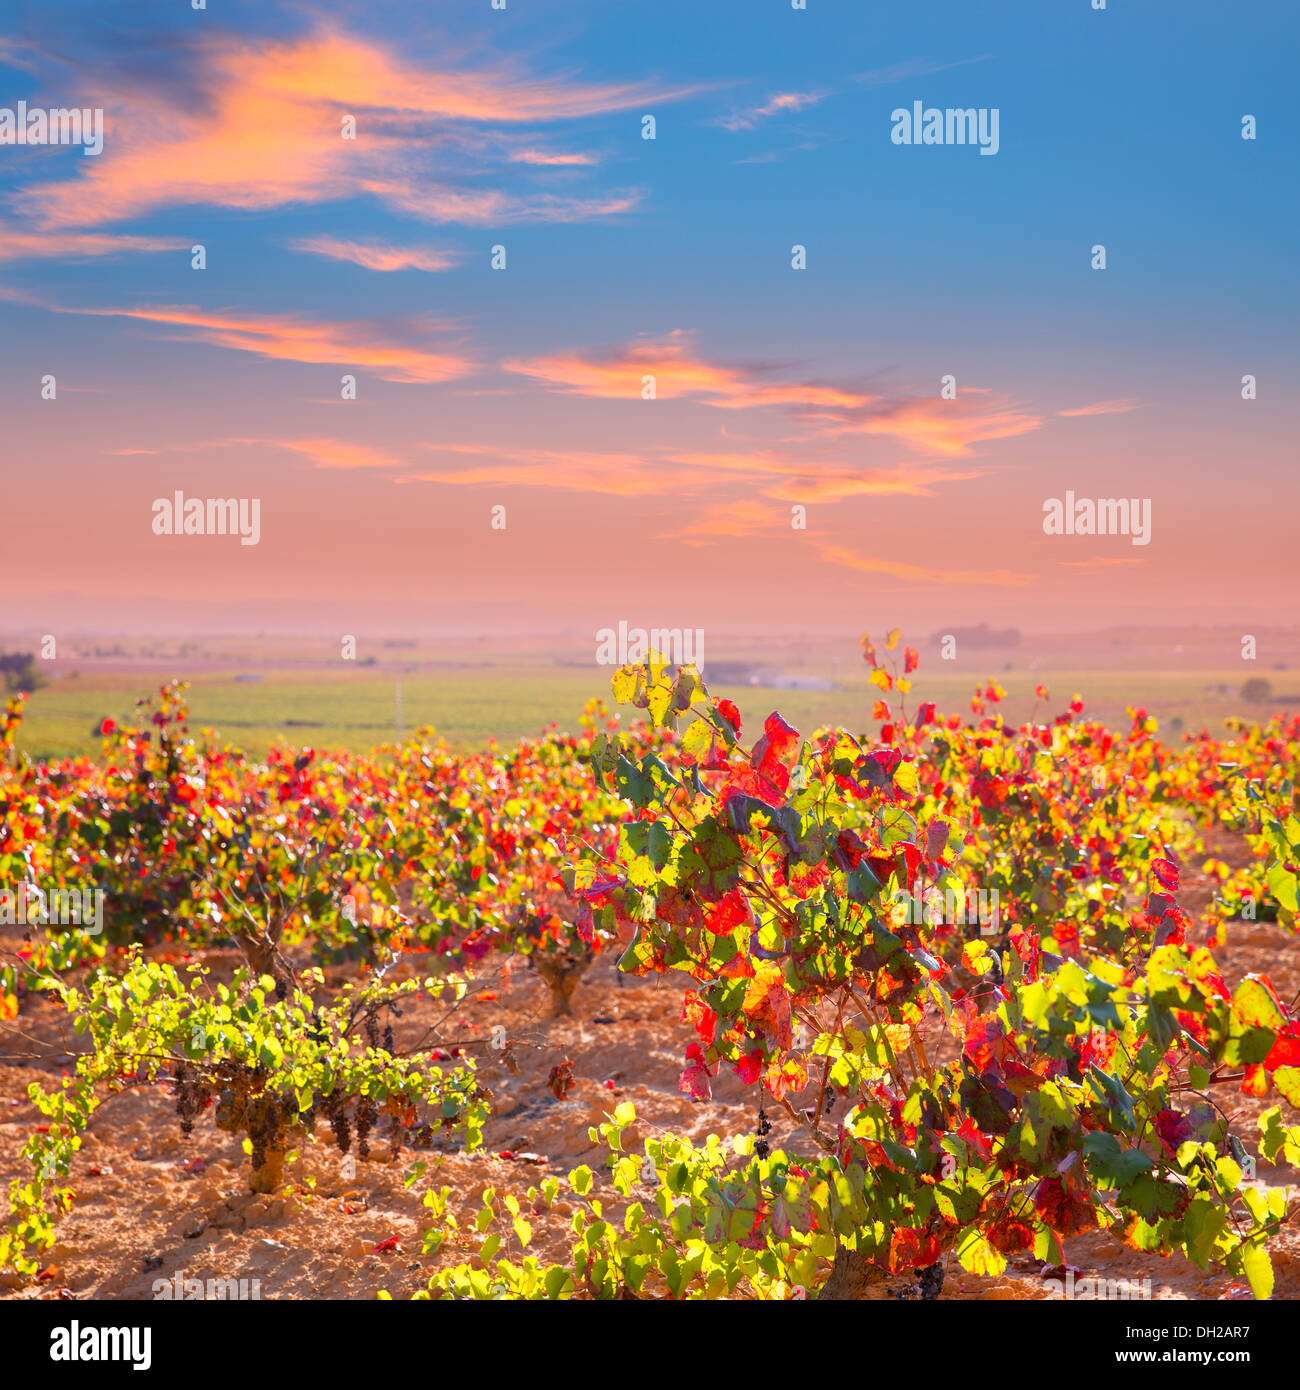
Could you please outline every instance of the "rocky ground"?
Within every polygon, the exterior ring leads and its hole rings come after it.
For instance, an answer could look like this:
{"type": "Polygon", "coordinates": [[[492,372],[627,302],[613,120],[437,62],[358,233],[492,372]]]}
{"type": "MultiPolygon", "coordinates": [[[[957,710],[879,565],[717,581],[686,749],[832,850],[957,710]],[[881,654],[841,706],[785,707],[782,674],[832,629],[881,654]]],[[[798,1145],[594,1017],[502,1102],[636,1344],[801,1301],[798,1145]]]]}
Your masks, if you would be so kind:
{"type": "MultiPolygon", "coordinates": [[[[588,973],[573,998],[574,1017],[550,1019],[548,991],[532,971],[488,962],[476,996],[459,1019],[465,1040],[489,1038],[498,1024],[515,1040],[513,1075],[484,1047],[480,1076],[494,1099],[481,1151],[422,1154],[427,1170],[409,1188],[403,1180],[417,1156],[405,1150],[394,1160],[381,1128],[369,1159],[350,1167],[329,1141],[325,1124],[287,1167],[288,1189],[274,1196],[252,1195],[240,1142],[201,1116],[190,1139],[182,1136],[167,1085],[132,1086],[107,1098],[93,1119],[70,1178],[77,1198],[36,1281],[8,1281],[0,1296],[17,1299],[150,1299],[160,1280],[247,1280],[261,1298],[372,1299],[383,1289],[399,1299],[423,1288],[437,1263],[470,1258],[479,1238],[452,1240],[437,1257],[420,1253],[430,1216],[421,1199],[431,1185],[451,1187],[451,1212],[470,1228],[485,1186],[521,1199],[549,1173],[563,1178],[580,1163],[597,1168],[605,1154],[587,1135],[621,1100],[633,1102],[638,1115],[631,1146],[656,1128],[700,1139],[754,1132],[758,1110],[733,1079],[719,1077],[711,1102],[695,1103],[677,1088],[689,1029],[679,1022],[682,990],[673,980],[620,980],[607,956],[588,973]],[[572,1060],[575,1088],[558,1100],[547,1084],[552,1067],[572,1060]]],[[[57,1008],[29,997],[17,1022],[0,1033],[0,1180],[20,1173],[19,1148],[40,1116],[25,1094],[31,1081],[49,1083],[67,1063],[72,1038],[57,1008]]],[[[1101,1233],[1066,1242],[1076,1279],[1148,1281],[1153,1298],[1223,1299],[1243,1294],[1223,1272],[1203,1273],[1182,1259],[1145,1256],[1101,1233]]],[[[1300,988],[1300,943],[1272,925],[1238,924],[1218,954],[1231,983],[1252,971],[1269,973],[1287,1000],[1300,988]]],[[[1020,1300],[1054,1296],[1036,1262],[1020,1257],[997,1279],[969,1276],[950,1259],[942,1298],[1020,1300]]],[[[571,1196],[565,1183],[554,1207],[533,1206],[531,1252],[543,1262],[569,1263],[571,1196]]],[[[1276,1299],[1300,1298],[1300,1230],[1294,1215],[1275,1248],[1276,1299]]],[[[1227,1086],[1218,1098],[1243,1136],[1253,1136],[1255,1118],[1264,1106],[1227,1086]]],[[[396,1041],[422,1033],[428,1021],[417,1005],[400,1022],[396,1041]]],[[[1209,897],[1209,885],[1193,878],[1183,899],[1192,911],[1209,897]]],[[[800,1138],[776,1122],[772,1143],[798,1150],[800,1138]]],[[[1265,1181],[1300,1185],[1300,1173],[1269,1169],[1265,1181]]],[[[230,953],[212,952],[215,969],[230,968],[230,953]]]]}

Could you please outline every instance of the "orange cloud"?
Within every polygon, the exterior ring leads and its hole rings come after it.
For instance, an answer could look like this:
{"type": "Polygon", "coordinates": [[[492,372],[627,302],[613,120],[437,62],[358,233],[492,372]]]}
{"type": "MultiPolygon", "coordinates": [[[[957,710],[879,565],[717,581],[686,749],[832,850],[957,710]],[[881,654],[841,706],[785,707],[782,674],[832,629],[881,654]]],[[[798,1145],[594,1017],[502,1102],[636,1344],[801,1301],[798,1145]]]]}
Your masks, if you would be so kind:
{"type": "Polygon", "coordinates": [[[645,376],[654,376],[656,399],[694,396],[717,408],[741,408],[759,405],[799,405],[854,408],[871,398],[829,386],[772,381],[768,369],[713,364],[694,354],[692,334],[677,329],[663,339],[638,341],[621,347],[602,357],[572,353],[503,362],[506,370],[531,377],[570,394],[615,399],[640,399],[645,376]]]}
{"type": "Polygon", "coordinates": [[[742,538],[790,527],[790,513],[751,499],[738,499],[708,507],[703,514],[681,529],[663,534],[659,539],[681,539],[692,545],[708,544],[721,539],[742,538]]]}
{"type": "Polygon", "coordinates": [[[74,232],[21,232],[13,229],[0,227],[0,261],[22,259],[49,258],[85,258],[114,256],[132,253],[145,253],[189,251],[191,243],[184,239],[140,236],[117,236],[102,234],[74,232]]]}
{"type": "Polygon", "coordinates": [[[654,377],[655,399],[692,398],[715,408],[738,409],[772,405],[789,407],[821,433],[879,436],[896,439],[921,452],[947,457],[963,457],[977,444],[1037,430],[1042,418],[982,389],[969,388],[951,402],[935,396],[888,397],[827,383],[778,381],[771,366],[735,366],[708,361],[695,351],[692,333],[677,329],[663,338],[638,340],[600,354],[571,352],[502,363],[506,370],[531,377],[567,394],[613,399],[641,399],[646,377],[654,377]]]}
{"type": "Polygon", "coordinates": [[[986,475],[987,470],[974,468],[958,471],[911,463],[891,469],[870,470],[860,473],[814,473],[810,471],[792,475],[789,480],[764,489],[766,495],[774,499],[808,504],[836,502],[857,496],[900,496],[931,497],[935,486],[942,483],[974,480],[986,475]]]}
{"type": "MultiPolygon", "coordinates": [[[[678,100],[699,88],[664,88],[642,83],[580,83],[565,77],[541,77],[504,63],[476,70],[423,66],[384,45],[323,26],[305,37],[248,40],[216,35],[186,53],[194,68],[185,74],[197,99],[182,106],[144,84],[98,80],[94,98],[107,111],[104,156],[80,164],[74,177],[21,189],[12,200],[23,216],[42,228],[90,227],[147,213],[156,207],[195,204],[260,209],[349,197],[366,191],[433,215],[455,215],[460,206],[448,183],[446,166],[457,140],[449,122],[518,124],[572,119],[678,100]],[[343,139],[343,117],[355,117],[356,139],[343,139]],[[444,190],[438,199],[422,195],[440,183],[444,190]],[[445,167],[430,169],[431,156],[445,167]]],[[[537,216],[572,217],[575,204],[540,201],[537,216]]],[[[508,200],[520,216],[530,206],[527,197],[508,200]]],[[[482,177],[481,159],[463,171],[467,177],[482,177]]],[[[478,206],[474,192],[466,190],[468,211],[478,206]]]]}
{"type": "Polygon", "coordinates": [[[802,418],[824,422],[834,432],[894,438],[921,452],[947,457],[964,457],[974,445],[1030,432],[1041,427],[1042,419],[1004,399],[991,398],[985,390],[963,391],[956,400],[946,401],[936,396],[915,396],[892,399],[878,397],[865,404],[845,409],[801,412],[802,418]]]}
{"type": "Polygon", "coordinates": [[[300,239],[290,244],[291,249],[335,260],[351,262],[371,270],[390,272],[411,269],[433,272],[449,270],[460,260],[455,253],[417,246],[398,246],[374,242],[347,241],[323,234],[314,237],[300,239]]]}
{"type": "Polygon", "coordinates": [[[1133,399],[1127,399],[1106,400],[1076,408],[1060,410],[1057,414],[1063,417],[1079,417],[1115,413],[1122,413],[1138,408],[1139,402],[1133,399]]]}
{"type": "Polygon", "coordinates": [[[617,452],[500,448],[489,445],[429,445],[433,451],[473,457],[490,457],[493,462],[455,470],[422,471],[401,477],[400,482],[433,482],[461,485],[514,485],[625,496],[650,496],[669,491],[665,478],[640,455],[617,452]]]}
{"type": "Polygon", "coordinates": [[[861,572],[882,574],[909,581],[928,584],[982,586],[1024,586],[1037,582],[1033,575],[1004,570],[983,569],[971,570],[944,570],[915,564],[885,560],[878,557],[861,555],[842,546],[824,545],[819,548],[822,558],[830,563],[861,572]]]}
{"type": "MultiPolygon", "coordinates": [[[[457,378],[475,370],[476,364],[459,354],[430,352],[393,339],[394,325],[379,321],[313,322],[284,316],[204,311],[192,306],[168,306],[125,308],[72,308],[48,304],[38,304],[54,312],[99,317],[120,317],[193,330],[192,340],[272,359],[318,364],[343,364],[370,370],[382,380],[407,383],[437,383],[457,378]]],[[[426,320],[406,326],[426,332],[445,330],[448,326],[426,320]]],[[[0,298],[18,302],[40,303],[15,291],[0,291],[0,298]]]]}

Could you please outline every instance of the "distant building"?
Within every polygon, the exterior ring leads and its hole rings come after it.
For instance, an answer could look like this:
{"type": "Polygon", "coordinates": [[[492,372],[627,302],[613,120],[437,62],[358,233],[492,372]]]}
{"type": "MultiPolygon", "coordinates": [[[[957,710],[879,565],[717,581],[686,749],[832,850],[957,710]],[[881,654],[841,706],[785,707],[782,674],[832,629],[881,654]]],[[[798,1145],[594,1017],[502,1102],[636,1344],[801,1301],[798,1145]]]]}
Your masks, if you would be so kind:
{"type": "Polygon", "coordinates": [[[706,682],[722,686],[742,686],[813,691],[831,691],[835,689],[834,682],[823,677],[791,674],[778,669],[741,662],[708,662],[702,673],[706,682]]]}

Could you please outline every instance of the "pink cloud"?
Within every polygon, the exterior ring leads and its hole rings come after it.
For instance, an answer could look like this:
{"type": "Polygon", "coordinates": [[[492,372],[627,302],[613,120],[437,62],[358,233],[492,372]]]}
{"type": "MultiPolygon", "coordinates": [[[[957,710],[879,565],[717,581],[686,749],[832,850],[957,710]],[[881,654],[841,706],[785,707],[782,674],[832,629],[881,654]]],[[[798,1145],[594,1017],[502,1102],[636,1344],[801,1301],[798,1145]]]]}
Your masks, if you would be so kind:
{"type": "Polygon", "coordinates": [[[401,246],[375,242],[348,241],[323,234],[313,237],[300,239],[290,244],[292,249],[334,260],[350,262],[375,271],[392,272],[410,269],[432,272],[452,269],[460,259],[456,253],[418,246],[401,246]]]}
{"type": "Polygon", "coordinates": [[[598,162],[594,154],[554,152],[529,148],[514,151],[509,157],[510,162],[542,166],[590,166],[598,162]]]}
{"type": "Polygon", "coordinates": [[[1138,408],[1139,402],[1134,399],[1117,399],[1115,400],[1105,400],[1081,407],[1059,410],[1057,414],[1063,417],[1081,417],[1126,412],[1138,408]]]}
{"type": "Polygon", "coordinates": [[[731,114],[718,120],[717,124],[732,132],[750,129],[763,120],[777,114],[800,111],[818,103],[824,99],[824,93],[814,92],[784,92],[772,96],[763,104],[731,114]]]}

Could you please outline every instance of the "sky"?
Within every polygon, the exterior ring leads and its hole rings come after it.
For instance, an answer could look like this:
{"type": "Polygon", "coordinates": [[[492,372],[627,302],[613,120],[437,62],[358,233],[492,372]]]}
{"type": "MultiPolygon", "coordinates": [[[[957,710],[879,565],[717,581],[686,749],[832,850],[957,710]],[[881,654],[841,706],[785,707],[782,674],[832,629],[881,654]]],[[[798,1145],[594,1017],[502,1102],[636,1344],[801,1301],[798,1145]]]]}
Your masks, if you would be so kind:
{"type": "Polygon", "coordinates": [[[1298,118],[1293,94],[1300,12],[1284,3],[1137,5],[1128,0],[869,6],[844,0],[656,0],[370,3],[0,3],[0,107],[103,109],[103,149],[0,143],[0,510],[8,626],[39,631],[539,632],[633,625],[754,633],[920,631],[974,622],[1060,632],[1134,623],[1264,626],[1296,620],[1298,118]],[[158,534],[156,502],[183,497],[257,500],[259,537],[158,534]],[[968,144],[896,144],[896,110],[996,110],[997,153],[968,144]],[[1066,499],[1133,499],[1150,536],[1045,534],[1045,504],[1066,499]]]}

